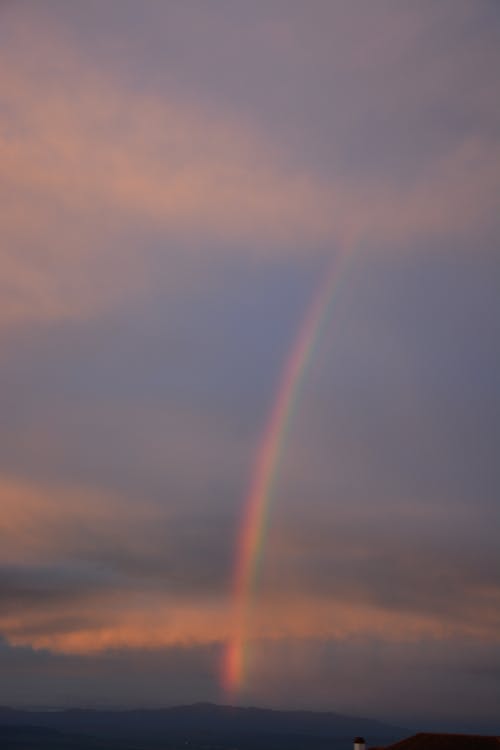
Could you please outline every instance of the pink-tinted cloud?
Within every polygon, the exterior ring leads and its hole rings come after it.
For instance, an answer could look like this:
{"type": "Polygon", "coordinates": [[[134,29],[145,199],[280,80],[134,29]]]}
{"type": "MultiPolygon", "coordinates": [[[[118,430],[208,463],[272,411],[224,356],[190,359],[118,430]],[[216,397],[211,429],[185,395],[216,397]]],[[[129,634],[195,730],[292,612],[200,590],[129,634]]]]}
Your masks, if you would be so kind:
{"type": "MultiPolygon", "coordinates": [[[[222,642],[228,637],[231,619],[223,580],[217,590],[202,583],[193,589],[188,567],[169,553],[178,522],[167,508],[82,487],[35,484],[11,477],[2,477],[0,491],[5,511],[0,532],[3,540],[0,560],[4,605],[0,619],[0,626],[9,643],[72,653],[85,653],[113,648],[153,648],[174,644],[222,642]],[[168,574],[168,585],[163,581],[163,567],[168,574]],[[172,581],[172,568],[178,571],[172,581]]],[[[383,593],[387,585],[384,567],[362,542],[349,551],[339,538],[335,544],[337,557],[354,570],[353,577],[344,572],[337,581],[338,561],[322,558],[325,571],[319,582],[317,570],[313,588],[307,575],[308,563],[314,566],[314,555],[304,547],[307,537],[301,542],[286,546],[274,543],[280,568],[275,589],[273,565],[252,621],[248,623],[249,632],[254,639],[346,638],[355,635],[410,642],[423,638],[473,637],[493,641],[497,639],[499,591],[494,586],[472,589],[458,607],[454,599],[437,608],[420,603],[418,591],[408,593],[408,602],[386,601],[383,593]],[[372,594],[366,589],[366,575],[358,568],[366,553],[374,573],[372,594]]],[[[194,537],[189,552],[191,569],[198,556],[199,571],[213,563],[202,556],[206,545],[200,536],[198,549],[194,537]]],[[[405,551],[392,551],[392,558],[405,565],[405,551]]],[[[432,579],[433,572],[419,566],[419,576],[432,579]]],[[[438,559],[428,563],[442,577],[438,559]]],[[[395,579],[391,585],[395,591],[400,584],[395,579]]]]}
{"type": "Polygon", "coordinates": [[[497,141],[474,136],[447,151],[403,184],[379,177],[343,174],[333,178],[293,165],[277,136],[258,129],[235,113],[219,112],[169,91],[166,97],[133,90],[112,72],[97,69],[92,62],[71,51],[63,35],[14,29],[13,38],[2,54],[3,69],[1,87],[6,116],[0,138],[3,251],[1,261],[2,321],[89,316],[135,289],[143,289],[150,279],[147,252],[122,241],[130,231],[140,237],[152,231],[163,237],[173,279],[177,274],[173,238],[182,239],[183,255],[192,253],[192,266],[208,240],[213,262],[241,253],[243,258],[280,259],[306,258],[344,242],[378,245],[398,254],[417,237],[454,236],[488,224],[495,219],[499,186],[500,148],[497,141]],[[119,267],[121,284],[112,283],[119,267]]]}

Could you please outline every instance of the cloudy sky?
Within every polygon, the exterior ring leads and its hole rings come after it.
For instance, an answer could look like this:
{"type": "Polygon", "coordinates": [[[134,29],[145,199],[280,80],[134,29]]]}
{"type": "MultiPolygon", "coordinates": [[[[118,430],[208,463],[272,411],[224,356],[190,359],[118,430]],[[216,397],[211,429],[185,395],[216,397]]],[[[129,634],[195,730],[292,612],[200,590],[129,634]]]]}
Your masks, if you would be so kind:
{"type": "Polygon", "coordinates": [[[0,703],[31,705],[165,705],[196,700],[223,700],[221,666],[232,625],[232,580],[245,502],[267,422],[302,322],[334,260],[343,257],[323,325],[300,385],[260,547],[260,563],[247,635],[248,667],[233,703],[335,710],[397,720],[493,722],[500,699],[500,461],[500,8],[496,0],[375,0],[143,0],[4,0],[0,6],[0,535],[0,703]]]}

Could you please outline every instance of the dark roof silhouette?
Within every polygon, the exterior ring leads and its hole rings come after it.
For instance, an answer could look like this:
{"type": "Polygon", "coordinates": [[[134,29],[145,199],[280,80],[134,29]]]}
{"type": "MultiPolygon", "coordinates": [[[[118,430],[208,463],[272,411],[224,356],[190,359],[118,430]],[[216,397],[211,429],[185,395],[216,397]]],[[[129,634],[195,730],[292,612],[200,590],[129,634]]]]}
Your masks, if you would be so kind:
{"type": "Polygon", "coordinates": [[[500,750],[500,737],[476,735],[450,734],[418,733],[418,734],[378,750],[500,750]]]}

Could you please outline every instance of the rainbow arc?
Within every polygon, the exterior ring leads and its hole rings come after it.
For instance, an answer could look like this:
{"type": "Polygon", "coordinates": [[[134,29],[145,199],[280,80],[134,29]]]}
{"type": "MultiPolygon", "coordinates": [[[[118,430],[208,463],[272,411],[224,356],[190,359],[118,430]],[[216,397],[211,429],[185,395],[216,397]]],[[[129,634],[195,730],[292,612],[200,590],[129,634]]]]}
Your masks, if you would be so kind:
{"type": "Polygon", "coordinates": [[[265,536],[266,523],[290,424],[302,382],[311,359],[333,296],[342,275],[341,271],[349,254],[345,249],[337,254],[327,274],[320,285],[305,314],[286,361],[275,399],[258,450],[253,473],[246,497],[243,518],[240,529],[232,586],[233,615],[231,633],[224,653],[222,669],[222,683],[227,695],[235,695],[241,686],[245,676],[249,633],[248,626],[256,581],[256,576],[265,536]]]}

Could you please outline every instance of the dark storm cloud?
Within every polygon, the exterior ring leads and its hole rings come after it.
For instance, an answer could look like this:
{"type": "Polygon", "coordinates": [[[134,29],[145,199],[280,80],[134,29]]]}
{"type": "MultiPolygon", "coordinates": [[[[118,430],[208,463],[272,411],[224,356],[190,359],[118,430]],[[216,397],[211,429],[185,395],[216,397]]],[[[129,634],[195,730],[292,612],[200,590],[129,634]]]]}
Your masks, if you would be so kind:
{"type": "MultiPolygon", "coordinates": [[[[402,528],[401,522],[395,522],[392,530],[382,529],[379,524],[353,522],[332,524],[330,529],[315,529],[309,536],[306,520],[301,523],[288,538],[285,530],[275,532],[270,545],[269,566],[263,575],[262,586],[268,596],[287,598],[287,590],[298,594],[305,592],[310,596],[335,602],[368,603],[387,611],[432,615],[456,625],[483,626],[492,636],[500,625],[498,606],[500,602],[500,584],[498,552],[493,545],[480,551],[465,540],[449,539],[441,532],[433,537],[423,529],[402,528]]],[[[431,526],[432,520],[428,518],[426,524],[431,526]]]]}
{"type": "MultiPolygon", "coordinates": [[[[499,655],[498,644],[481,644],[470,639],[449,638],[447,642],[426,638],[411,642],[389,642],[373,638],[349,638],[336,640],[284,641],[280,644],[262,644],[256,648],[252,668],[252,688],[260,693],[263,689],[267,701],[282,700],[285,705],[304,706],[320,705],[325,708],[334,705],[342,711],[356,714],[362,704],[366,714],[398,721],[404,725],[456,731],[463,730],[498,731],[497,707],[500,691],[499,675],[486,672],[471,680],[471,665],[497,664],[499,655]]],[[[253,698],[251,689],[246,699],[253,698]]]]}
{"type": "Polygon", "coordinates": [[[0,690],[0,700],[3,704],[16,705],[45,705],[103,707],[159,707],[210,698],[215,701],[219,696],[216,680],[220,646],[212,645],[137,650],[113,651],[97,656],[73,656],[52,654],[46,651],[34,651],[29,648],[12,648],[5,644],[0,644],[4,678],[0,690]],[[29,685],[24,677],[28,671],[30,675],[29,685]]]}
{"type": "MultiPolygon", "coordinates": [[[[317,708],[357,715],[371,715],[412,728],[497,732],[497,709],[500,687],[498,672],[490,667],[499,661],[498,646],[476,644],[470,640],[450,639],[447,644],[429,638],[413,643],[390,643],[375,639],[352,638],[340,640],[286,640],[251,645],[251,681],[240,701],[280,708],[317,708]]],[[[200,699],[218,700],[217,672],[221,649],[219,644],[161,649],[114,651],[92,656],[57,655],[27,648],[13,648],[4,644],[0,647],[4,678],[0,691],[0,700],[4,703],[27,705],[73,705],[122,707],[165,706],[200,699]],[[31,676],[28,686],[22,676],[28,672],[31,676]],[[40,689],[43,684],[44,701],[40,701],[40,689]]]]}
{"type": "Polygon", "coordinates": [[[234,532],[234,526],[228,523],[225,517],[218,518],[212,514],[204,515],[199,511],[194,515],[180,516],[166,520],[157,520],[136,531],[122,531],[120,535],[91,533],[83,543],[78,541],[76,534],[70,545],[76,556],[94,563],[102,569],[114,573],[131,588],[147,588],[181,596],[223,594],[227,589],[232,550],[228,540],[234,532]]]}
{"type": "MultiPolygon", "coordinates": [[[[8,545],[4,544],[3,556],[20,560],[17,564],[7,563],[1,568],[2,596],[5,600],[24,600],[39,604],[43,608],[48,601],[82,597],[94,593],[118,590],[151,590],[183,596],[220,594],[226,591],[232,551],[230,540],[235,530],[226,517],[202,512],[170,513],[160,507],[142,507],[140,501],[129,503],[105,496],[99,500],[105,510],[92,507],[92,495],[79,490],[78,501],[90,504],[85,513],[75,507],[70,488],[57,489],[56,512],[43,496],[28,509],[29,488],[12,482],[1,489],[5,504],[15,503],[14,491],[24,496],[25,504],[21,516],[14,519],[14,530],[8,545]],[[24,564],[30,556],[37,564],[24,564]],[[57,507],[64,500],[67,508],[57,507]]],[[[52,486],[45,490],[49,496],[56,491],[52,486]]]]}
{"type": "Polygon", "coordinates": [[[102,571],[92,570],[90,566],[71,567],[67,565],[61,566],[24,566],[4,565],[0,566],[0,610],[11,613],[16,609],[21,609],[39,606],[44,608],[58,603],[84,599],[108,586],[116,585],[116,580],[110,580],[109,573],[104,575],[102,571]],[[107,581],[102,579],[107,576],[107,581]]]}

